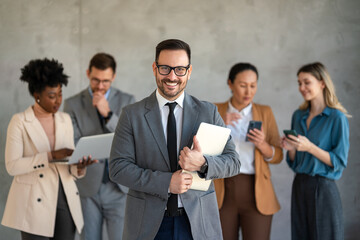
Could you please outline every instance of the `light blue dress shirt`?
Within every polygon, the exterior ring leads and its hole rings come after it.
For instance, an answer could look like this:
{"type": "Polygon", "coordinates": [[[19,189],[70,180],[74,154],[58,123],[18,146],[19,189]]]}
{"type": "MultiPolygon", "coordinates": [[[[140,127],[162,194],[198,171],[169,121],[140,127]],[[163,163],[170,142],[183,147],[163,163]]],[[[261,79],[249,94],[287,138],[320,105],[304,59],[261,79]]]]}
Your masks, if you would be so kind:
{"type": "Polygon", "coordinates": [[[287,162],[289,166],[294,172],[306,174],[313,176],[317,175],[336,180],[340,178],[344,169],[347,165],[347,161],[349,148],[349,126],[347,118],[341,111],[326,106],[322,113],[313,118],[308,129],[307,130],[306,121],[309,115],[309,110],[296,110],[293,115],[292,119],[291,128],[297,131],[297,133],[306,137],[313,143],[320,148],[328,152],[329,152],[333,168],[327,165],[308,152],[297,151],[293,162],[289,159],[289,155],[287,152],[287,162]]]}
{"type": "MultiPolygon", "coordinates": [[[[108,100],[110,94],[111,88],[112,87],[110,87],[105,94],[106,101],[107,100],[108,100]]],[[[91,96],[92,97],[93,97],[93,93],[91,88],[90,87],[89,85],[88,89],[91,96]]]]}

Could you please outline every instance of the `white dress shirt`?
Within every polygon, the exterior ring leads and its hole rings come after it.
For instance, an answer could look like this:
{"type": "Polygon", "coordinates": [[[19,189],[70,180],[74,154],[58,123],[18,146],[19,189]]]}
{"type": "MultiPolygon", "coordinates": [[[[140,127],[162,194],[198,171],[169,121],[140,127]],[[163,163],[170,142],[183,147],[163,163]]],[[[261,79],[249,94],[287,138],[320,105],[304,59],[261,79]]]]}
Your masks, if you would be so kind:
{"type": "MultiPolygon", "coordinates": [[[[247,133],[248,126],[250,121],[253,120],[252,111],[252,102],[246,107],[240,111],[233,107],[229,100],[229,107],[227,113],[239,113],[242,118],[233,123],[235,127],[231,125],[227,125],[228,128],[231,129],[231,134],[233,138],[234,143],[236,147],[236,150],[241,157],[240,160],[241,164],[240,173],[247,174],[255,174],[254,158],[255,146],[251,141],[246,142],[245,140],[247,133]]],[[[275,151],[274,147],[271,146],[273,153],[272,158],[263,158],[267,161],[271,161],[274,155],[275,151]]]]}
{"type": "MultiPolygon", "coordinates": [[[[172,102],[176,102],[177,104],[174,110],[174,113],[176,121],[177,146],[177,153],[179,157],[180,144],[183,120],[183,111],[184,93],[181,94],[176,100],[172,101],[165,99],[159,92],[157,88],[156,92],[156,96],[159,106],[162,122],[162,123],[165,139],[167,142],[167,126],[169,111],[169,107],[165,105],[167,104],[165,103],[172,102]]],[[[183,207],[183,205],[179,196],[178,194],[178,208],[183,207]]]]}
{"type": "Polygon", "coordinates": [[[240,111],[233,107],[229,100],[228,113],[237,113],[241,115],[241,119],[240,119],[232,123],[236,126],[228,125],[226,126],[231,130],[231,134],[237,151],[241,157],[240,159],[241,165],[240,172],[244,174],[255,174],[254,157],[255,146],[251,141],[246,142],[245,140],[249,123],[252,119],[252,102],[246,107],[240,111]]]}

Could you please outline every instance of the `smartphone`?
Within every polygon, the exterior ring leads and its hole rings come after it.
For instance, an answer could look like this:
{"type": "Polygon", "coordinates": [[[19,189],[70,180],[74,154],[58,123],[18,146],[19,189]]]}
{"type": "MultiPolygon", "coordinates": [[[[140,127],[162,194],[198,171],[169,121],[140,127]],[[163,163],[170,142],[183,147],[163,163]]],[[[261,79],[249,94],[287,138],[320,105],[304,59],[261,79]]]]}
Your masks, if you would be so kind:
{"type": "Polygon", "coordinates": [[[283,130],[283,131],[287,138],[289,136],[287,135],[292,135],[296,137],[299,135],[297,134],[296,130],[283,130]]]}
{"type": "MultiPolygon", "coordinates": [[[[247,132],[249,135],[250,131],[251,130],[256,129],[261,130],[262,122],[260,121],[255,121],[251,120],[249,123],[248,129],[247,132]]],[[[245,141],[249,141],[248,137],[246,135],[245,141]]]]}

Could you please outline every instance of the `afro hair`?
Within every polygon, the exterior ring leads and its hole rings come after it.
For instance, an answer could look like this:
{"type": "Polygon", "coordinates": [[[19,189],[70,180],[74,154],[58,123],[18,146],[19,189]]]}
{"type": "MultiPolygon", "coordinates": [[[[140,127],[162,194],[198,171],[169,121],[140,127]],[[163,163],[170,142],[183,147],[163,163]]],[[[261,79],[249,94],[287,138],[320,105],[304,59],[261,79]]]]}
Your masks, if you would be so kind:
{"type": "Polygon", "coordinates": [[[44,59],[38,59],[32,60],[26,65],[21,69],[21,75],[20,80],[28,83],[28,88],[32,97],[36,91],[37,94],[41,92],[47,87],[55,87],[59,85],[67,85],[68,81],[68,76],[63,73],[64,68],[61,63],[54,59],[50,60],[46,58],[44,59]]]}

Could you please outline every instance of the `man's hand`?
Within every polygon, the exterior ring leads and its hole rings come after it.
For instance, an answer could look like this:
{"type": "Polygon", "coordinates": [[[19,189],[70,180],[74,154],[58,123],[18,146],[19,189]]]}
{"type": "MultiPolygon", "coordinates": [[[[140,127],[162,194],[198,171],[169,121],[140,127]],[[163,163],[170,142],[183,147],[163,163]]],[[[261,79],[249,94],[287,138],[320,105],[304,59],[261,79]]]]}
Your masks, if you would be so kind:
{"type": "Polygon", "coordinates": [[[202,153],[202,151],[199,142],[196,137],[197,136],[194,136],[193,141],[193,148],[191,151],[188,147],[184,147],[180,152],[179,161],[179,165],[180,165],[182,169],[189,171],[200,171],[201,166],[205,163],[205,159],[202,153]]]}
{"type": "Polygon", "coordinates": [[[169,188],[170,192],[174,194],[181,194],[188,191],[189,190],[192,183],[192,177],[190,174],[186,173],[182,173],[182,170],[178,170],[172,174],[171,180],[169,188]]]}
{"type": "Polygon", "coordinates": [[[107,117],[109,112],[111,111],[109,105],[108,101],[106,100],[105,95],[104,95],[100,92],[96,92],[94,93],[93,94],[93,106],[97,108],[99,112],[103,117],[107,117]]]}

